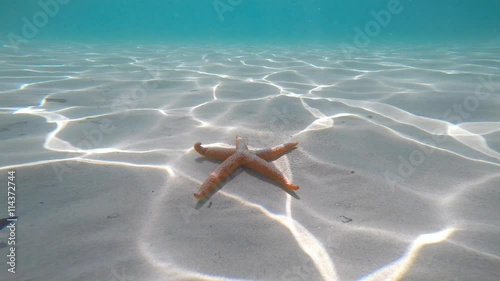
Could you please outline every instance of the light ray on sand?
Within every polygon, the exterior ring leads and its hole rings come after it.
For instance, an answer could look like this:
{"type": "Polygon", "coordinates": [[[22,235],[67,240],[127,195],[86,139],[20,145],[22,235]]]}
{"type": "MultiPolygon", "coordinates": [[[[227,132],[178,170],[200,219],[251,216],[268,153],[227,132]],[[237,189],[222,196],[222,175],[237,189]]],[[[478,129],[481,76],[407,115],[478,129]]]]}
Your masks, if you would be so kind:
{"type": "Polygon", "coordinates": [[[308,231],[308,230],[295,220],[293,219],[291,211],[291,196],[287,195],[286,209],[287,215],[287,222],[286,226],[289,228],[301,249],[312,259],[316,267],[322,275],[323,279],[329,281],[339,280],[334,264],[330,256],[329,256],[321,242],[308,231]]]}
{"type": "MultiPolygon", "coordinates": [[[[365,107],[357,101],[333,98],[310,98],[314,100],[325,100],[341,102],[353,107],[359,107],[365,110],[371,111],[399,123],[414,126],[432,135],[436,132],[428,127],[407,121],[401,121],[406,118],[399,119],[394,115],[388,114],[382,110],[384,108],[387,109],[385,103],[384,105],[380,104],[382,109],[376,110],[374,106],[379,103],[371,102],[363,102],[363,104],[369,103],[372,106],[365,107]]],[[[500,163],[470,157],[454,151],[411,138],[392,128],[372,121],[369,121],[376,125],[384,128],[401,138],[429,148],[446,152],[469,160],[500,166],[500,163]]],[[[355,114],[347,113],[338,114],[330,116],[326,116],[316,109],[309,106],[308,111],[318,118],[301,131],[294,134],[296,136],[310,130],[315,130],[328,129],[330,123],[323,121],[328,118],[332,118],[348,116],[352,116],[359,117],[355,114]]],[[[471,143],[470,141],[460,141],[465,145],[488,156],[495,158],[500,159],[500,154],[486,146],[486,144],[483,137],[463,130],[461,132],[475,138],[476,142],[471,143]]],[[[426,118],[405,112],[407,116],[413,116],[423,122],[434,122],[432,127],[437,127],[448,130],[452,125],[442,120],[426,118]]],[[[394,110],[401,112],[400,108],[394,108],[390,106],[393,112],[394,110]]],[[[453,138],[459,138],[457,135],[453,138]]],[[[450,136],[454,137],[451,133],[450,136]]]]}
{"type": "Polygon", "coordinates": [[[293,236],[298,245],[311,259],[325,281],[332,281],[339,280],[334,264],[321,242],[301,224],[294,219],[291,213],[291,196],[287,194],[286,197],[286,215],[281,215],[273,213],[262,206],[246,200],[238,196],[221,191],[220,192],[226,196],[240,203],[245,206],[257,209],[267,217],[281,224],[287,228],[293,236]]]}
{"type": "Polygon", "coordinates": [[[482,153],[483,154],[491,157],[500,160],[500,153],[488,147],[487,143],[483,137],[477,134],[472,133],[458,126],[450,125],[448,128],[448,135],[452,136],[456,140],[470,148],[482,153]]]}
{"type": "Polygon", "coordinates": [[[426,245],[438,243],[445,241],[455,232],[455,227],[450,227],[437,232],[419,235],[408,248],[404,255],[401,258],[360,279],[364,281],[384,281],[401,280],[409,270],[413,264],[420,250],[426,245]]]}

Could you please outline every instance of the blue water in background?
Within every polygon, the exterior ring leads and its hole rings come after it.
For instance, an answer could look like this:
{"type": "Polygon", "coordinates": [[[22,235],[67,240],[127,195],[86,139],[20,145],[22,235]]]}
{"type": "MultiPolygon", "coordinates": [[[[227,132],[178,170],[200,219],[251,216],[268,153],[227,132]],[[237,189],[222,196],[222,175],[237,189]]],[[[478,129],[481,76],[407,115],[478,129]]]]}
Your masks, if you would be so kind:
{"type": "MultiPolygon", "coordinates": [[[[142,42],[154,41],[169,42],[217,43],[232,42],[271,42],[298,44],[351,42],[356,34],[355,28],[364,29],[369,22],[374,20],[373,12],[385,11],[390,0],[311,0],[307,1],[285,0],[142,0],[62,0],[20,1],[2,0],[0,15],[0,41],[9,42],[9,34],[15,34],[23,38],[23,26],[27,21],[33,23],[38,12],[40,26],[31,40],[111,41],[142,42]],[[52,15],[44,11],[42,2],[47,4],[52,15]],[[45,25],[44,19],[40,12],[48,15],[45,25]]],[[[389,23],[376,34],[376,42],[431,42],[470,41],[490,43],[500,37],[500,0],[481,0],[477,1],[455,0],[422,1],[400,0],[402,11],[397,14],[392,14],[389,23]]]]}

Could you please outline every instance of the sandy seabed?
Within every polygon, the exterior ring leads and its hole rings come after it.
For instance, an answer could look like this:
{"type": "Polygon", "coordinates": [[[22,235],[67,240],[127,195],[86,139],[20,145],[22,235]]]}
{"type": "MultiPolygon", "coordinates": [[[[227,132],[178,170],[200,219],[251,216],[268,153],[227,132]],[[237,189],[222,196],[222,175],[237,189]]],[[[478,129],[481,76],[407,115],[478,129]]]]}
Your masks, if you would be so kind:
{"type": "MultiPolygon", "coordinates": [[[[0,48],[0,177],[7,184],[8,171],[16,171],[16,232],[17,274],[8,273],[6,264],[1,265],[0,280],[368,280],[500,280],[500,63],[498,46],[382,46],[346,54],[338,47],[215,46],[123,45],[88,45],[78,44],[22,45],[16,52],[6,47],[0,48]],[[205,204],[198,204],[192,195],[219,163],[199,156],[191,147],[198,141],[209,146],[233,146],[236,134],[245,138],[252,149],[264,148],[295,140],[299,147],[273,162],[300,189],[294,194],[286,193],[277,183],[247,169],[238,169],[205,204]]],[[[0,256],[8,255],[9,228],[0,229],[0,256]]],[[[6,217],[7,191],[0,193],[1,218],[6,217]]]]}

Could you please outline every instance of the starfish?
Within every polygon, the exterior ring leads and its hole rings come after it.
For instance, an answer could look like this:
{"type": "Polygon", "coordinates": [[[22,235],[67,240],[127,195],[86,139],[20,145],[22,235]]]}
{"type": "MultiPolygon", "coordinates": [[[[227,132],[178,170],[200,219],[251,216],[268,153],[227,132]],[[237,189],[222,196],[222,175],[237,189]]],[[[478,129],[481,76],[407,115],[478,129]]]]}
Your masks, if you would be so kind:
{"type": "Polygon", "coordinates": [[[198,199],[205,197],[214,190],[217,185],[239,167],[244,166],[260,173],[276,181],[289,190],[296,190],[300,188],[293,184],[285,178],[283,174],[269,161],[274,160],[278,158],[295,147],[298,143],[297,142],[287,143],[267,149],[252,151],[249,150],[245,141],[240,137],[236,135],[236,148],[222,148],[202,147],[200,142],[194,143],[194,149],[200,154],[208,158],[224,161],[217,167],[215,171],[211,173],[202,185],[199,191],[193,195],[198,199]]]}

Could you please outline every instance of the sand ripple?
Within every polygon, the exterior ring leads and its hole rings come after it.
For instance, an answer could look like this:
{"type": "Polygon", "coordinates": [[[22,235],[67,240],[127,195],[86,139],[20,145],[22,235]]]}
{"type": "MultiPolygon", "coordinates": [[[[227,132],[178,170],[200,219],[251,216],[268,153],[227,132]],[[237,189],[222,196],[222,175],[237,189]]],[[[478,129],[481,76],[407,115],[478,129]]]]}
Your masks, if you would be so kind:
{"type": "Polygon", "coordinates": [[[499,47],[404,46],[374,47],[347,60],[338,47],[283,48],[270,46],[87,45],[79,44],[52,45],[25,48],[16,54],[6,47],[0,53],[0,123],[1,171],[17,169],[19,190],[19,239],[22,243],[23,280],[466,280],[500,280],[500,226],[500,168],[500,74],[499,47]],[[216,145],[233,145],[235,134],[245,136],[253,148],[267,147],[294,140],[299,142],[299,148],[275,162],[301,188],[297,193],[301,200],[290,197],[274,183],[251,171],[239,170],[209,202],[198,209],[192,195],[218,163],[201,159],[191,148],[196,141],[216,145]]]}

